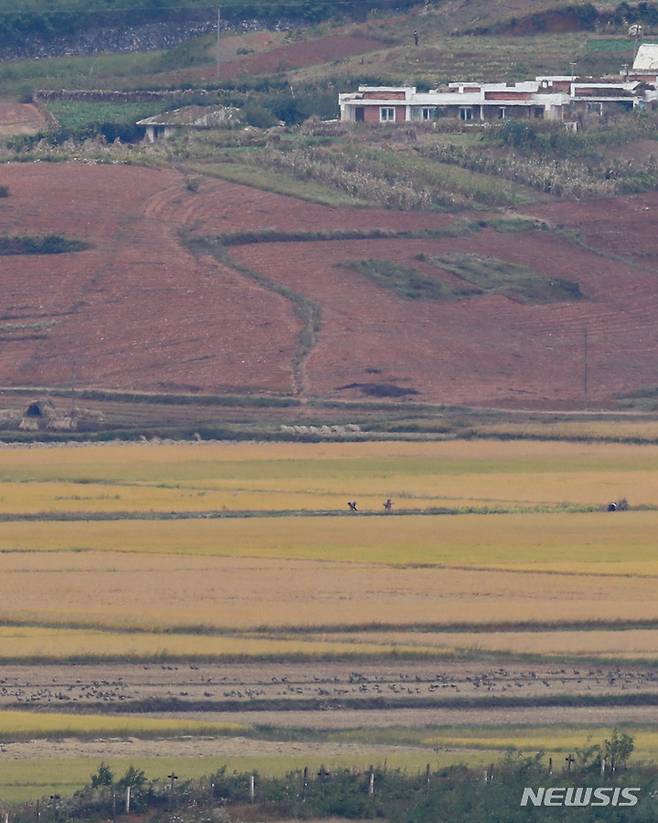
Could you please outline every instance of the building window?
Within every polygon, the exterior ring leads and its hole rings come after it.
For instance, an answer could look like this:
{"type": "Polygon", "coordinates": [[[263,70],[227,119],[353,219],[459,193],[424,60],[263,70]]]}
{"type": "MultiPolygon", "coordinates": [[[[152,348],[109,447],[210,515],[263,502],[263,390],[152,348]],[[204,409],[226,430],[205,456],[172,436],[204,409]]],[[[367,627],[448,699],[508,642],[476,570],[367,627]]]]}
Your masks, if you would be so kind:
{"type": "Polygon", "coordinates": [[[506,108],[504,107],[499,107],[498,112],[498,119],[501,120],[505,120],[506,118],[506,108]]]}
{"type": "Polygon", "coordinates": [[[588,113],[594,114],[602,117],[603,111],[603,104],[600,102],[587,102],[586,108],[588,113]]]}
{"type": "Polygon", "coordinates": [[[473,107],[461,107],[459,113],[461,121],[467,122],[473,120],[473,107]]]}
{"type": "Polygon", "coordinates": [[[422,121],[430,121],[435,119],[436,109],[433,107],[422,107],[422,121]]]}
{"type": "Polygon", "coordinates": [[[544,117],[544,107],[535,107],[533,113],[535,118],[538,119],[543,119],[544,117]]]}
{"type": "Polygon", "coordinates": [[[395,122],[395,107],[380,107],[380,122],[395,122]]]}

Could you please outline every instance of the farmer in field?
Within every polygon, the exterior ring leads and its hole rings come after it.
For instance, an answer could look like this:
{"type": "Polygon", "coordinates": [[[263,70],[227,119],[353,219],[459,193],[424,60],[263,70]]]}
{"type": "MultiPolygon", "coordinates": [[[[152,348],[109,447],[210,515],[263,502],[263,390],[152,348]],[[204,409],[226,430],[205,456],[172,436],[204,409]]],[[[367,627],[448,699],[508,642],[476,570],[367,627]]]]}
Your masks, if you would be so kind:
{"type": "Polygon", "coordinates": [[[419,45],[419,34],[417,30],[414,30],[413,34],[414,42],[415,46],[418,47],[419,45]]]}
{"type": "Polygon", "coordinates": [[[358,506],[356,501],[348,501],[348,506],[351,512],[358,512],[358,506]]]}
{"type": "Polygon", "coordinates": [[[391,498],[388,498],[384,503],[383,505],[385,512],[389,513],[393,510],[392,509],[393,504],[391,498]]]}

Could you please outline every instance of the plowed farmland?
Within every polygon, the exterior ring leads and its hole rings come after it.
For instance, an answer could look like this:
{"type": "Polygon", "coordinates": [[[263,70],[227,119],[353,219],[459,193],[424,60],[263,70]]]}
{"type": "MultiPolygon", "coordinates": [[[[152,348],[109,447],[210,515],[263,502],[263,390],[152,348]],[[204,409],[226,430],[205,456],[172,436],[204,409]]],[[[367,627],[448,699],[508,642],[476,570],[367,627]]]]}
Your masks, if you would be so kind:
{"type": "MultiPolygon", "coordinates": [[[[221,64],[221,78],[227,80],[244,76],[270,74],[330,62],[383,48],[382,42],[359,34],[335,34],[324,37],[279,45],[269,50],[234,58],[221,64]]],[[[216,71],[214,67],[178,72],[170,78],[177,81],[197,79],[208,80],[216,77],[216,71]]]]}
{"type": "Polygon", "coordinates": [[[657,297],[655,275],[598,255],[545,232],[525,232],[521,237],[487,230],[474,235],[431,240],[355,241],[330,243],[268,244],[240,248],[236,253],[240,261],[312,299],[324,307],[322,333],[307,366],[310,385],[320,395],[358,396],[367,384],[390,383],[428,399],[470,403],[558,406],[581,401],[583,388],[583,335],[588,331],[591,396],[603,405],[614,396],[654,382],[657,339],[654,321],[657,297]],[[533,268],[548,279],[566,278],[578,283],[586,299],[549,305],[526,305],[497,294],[456,301],[406,300],[340,264],[373,258],[413,268],[452,286],[460,281],[454,275],[417,260],[448,252],[479,255],[533,268]]]}
{"type": "Polygon", "coordinates": [[[639,263],[644,262],[655,269],[658,258],[658,233],[656,229],[656,208],[658,204],[658,195],[653,193],[641,196],[617,198],[613,209],[606,201],[597,201],[586,203],[553,205],[535,210],[544,218],[557,223],[568,224],[578,231],[587,244],[608,253],[626,257],[639,263]]]}
{"type": "Polygon", "coordinates": [[[444,214],[325,207],[227,182],[202,178],[199,192],[189,191],[181,173],[133,167],[64,163],[4,166],[0,181],[12,194],[0,208],[0,231],[4,234],[59,234],[88,243],[86,250],[60,254],[23,254],[3,258],[0,383],[6,386],[68,386],[175,391],[237,392],[358,399],[367,396],[413,397],[420,401],[544,408],[578,408],[583,406],[584,332],[588,332],[588,400],[611,407],[618,396],[655,385],[657,291],[654,268],[656,195],[623,199],[615,212],[609,203],[537,205],[537,215],[554,227],[566,226],[580,232],[580,243],[552,229],[508,232],[483,227],[417,239],[402,238],[317,240],[317,231],[442,230],[459,218],[444,214]],[[437,258],[455,254],[488,258],[522,267],[547,280],[565,279],[579,287],[582,298],[535,305],[488,292],[452,300],[408,298],[347,266],[367,259],[392,263],[446,287],[458,287],[461,278],[437,264],[437,258]],[[256,235],[249,244],[227,247],[223,256],[189,251],[183,232],[205,239],[245,231],[256,235]],[[312,340],[303,340],[305,319],[299,305],[313,305],[318,322],[312,340]],[[260,242],[259,231],[295,232],[294,242],[260,242]]]}
{"type": "Polygon", "coordinates": [[[197,260],[184,249],[178,236],[186,203],[181,177],[174,173],[124,168],[66,165],[56,168],[38,166],[6,168],[1,176],[11,190],[11,209],[5,207],[0,218],[3,233],[58,233],[86,238],[92,249],[74,254],[4,257],[2,309],[3,325],[0,379],[4,384],[61,385],[73,381],[104,386],[161,388],[238,387],[280,392],[288,390],[296,326],[294,312],[284,299],[252,284],[211,260],[197,260]],[[182,217],[177,224],[157,217],[157,205],[163,197],[175,201],[182,217]]]}

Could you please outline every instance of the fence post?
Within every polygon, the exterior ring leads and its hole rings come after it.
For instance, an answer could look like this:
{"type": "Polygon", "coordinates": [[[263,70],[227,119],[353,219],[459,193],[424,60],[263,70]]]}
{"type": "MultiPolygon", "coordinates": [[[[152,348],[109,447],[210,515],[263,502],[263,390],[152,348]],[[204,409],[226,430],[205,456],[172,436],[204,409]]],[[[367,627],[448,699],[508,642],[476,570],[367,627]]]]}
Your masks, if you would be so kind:
{"type": "Polygon", "coordinates": [[[40,823],[41,810],[40,809],[40,802],[38,799],[36,802],[36,815],[35,813],[36,819],[36,823],[40,823]]]}
{"type": "Polygon", "coordinates": [[[606,758],[602,756],[601,761],[601,776],[604,776],[606,767],[606,758]]]}
{"type": "Polygon", "coordinates": [[[253,803],[255,802],[255,775],[251,775],[250,780],[250,802],[253,803]]]}
{"type": "Polygon", "coordinates": [[[370,797],[373,797],[375,792],[375,777],[373,765],[370,765],[370,771],[369,782],[368,793],[370,797]]]}
{"type": "Polygon", "coordinates": [[[131,791],[131,787],[129,784],[126,788],[125,808],[125,812],[127,815],[130,813],[131,791]]]}
{"type": "Polygon", "coordinates": [[[431,770],[429,762],[426,766],[425,781],[426,779],[426,788],[428,792],[430,791],[431,781],[431,770]]]}
{"type": "Polygon", "coordinates": [[[307,790],[308,788],[308,766],[306,766],[303,771],[302,786],[302,802],[306,801],[307,790]]]}

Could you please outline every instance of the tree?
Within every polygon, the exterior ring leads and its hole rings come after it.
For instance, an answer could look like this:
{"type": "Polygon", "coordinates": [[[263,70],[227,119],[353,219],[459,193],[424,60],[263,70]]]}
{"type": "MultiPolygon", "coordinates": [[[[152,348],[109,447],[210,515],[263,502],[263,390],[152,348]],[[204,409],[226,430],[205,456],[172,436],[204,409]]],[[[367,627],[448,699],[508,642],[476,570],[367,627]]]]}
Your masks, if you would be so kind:
{"type": "Polygon", "coordinates": [[[624,768],[634,749],[634,741],[632,737],[625,733],[621,733],[615,728],[611,737],[612,738],[604,740],[600,755],[605,758],[613,772],[618,768],[624,768]]]}
{"type": "Polygon", "coordinates": [[[127,788],[129,786],[133,789],[138,789],[144,786],[147,781],[145,773],[142,769],[138,769],[131,765],[127,770],[123,777],[119,780],[117,785],[123,788],[127,788]]]}
{"type": "Polygon", "coordinates": [[[114,780],[114,775],[112,770],[108,764],[101,762],[96,772],[90,776],[90,784],[91,788],[96,788],[113,785],[114,780]]]}

